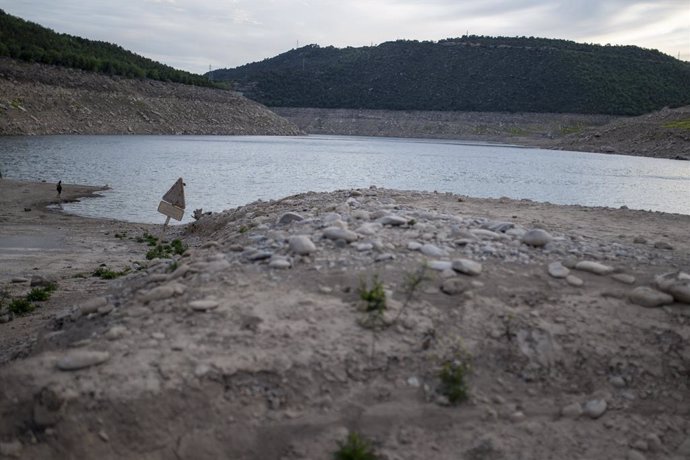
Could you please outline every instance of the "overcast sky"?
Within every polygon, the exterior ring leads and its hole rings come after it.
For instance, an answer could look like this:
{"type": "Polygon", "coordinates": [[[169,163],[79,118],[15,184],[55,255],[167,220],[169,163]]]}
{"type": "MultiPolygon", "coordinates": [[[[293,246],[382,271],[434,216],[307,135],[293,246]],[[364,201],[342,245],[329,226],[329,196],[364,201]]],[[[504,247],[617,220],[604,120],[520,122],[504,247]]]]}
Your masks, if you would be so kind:
{"type": "Polygon", "coordinates": [[[295,47],[313,43],[340,47],[369,45],[398,39],[437,40],[466,34],[560,38],[589,43],[634,45],[655,49],[685,60],[690,60],[690,0],[566,0],[548,1],[526,0],[436,0],[424,1],[402,0],[91,0],[0,0],[0,9],[58,31],[92,39],[112,42],[137,53],[175,67],[197,73],[207,72],[210,65],[214,68],[232,67],[274,56],[295,47]]]}

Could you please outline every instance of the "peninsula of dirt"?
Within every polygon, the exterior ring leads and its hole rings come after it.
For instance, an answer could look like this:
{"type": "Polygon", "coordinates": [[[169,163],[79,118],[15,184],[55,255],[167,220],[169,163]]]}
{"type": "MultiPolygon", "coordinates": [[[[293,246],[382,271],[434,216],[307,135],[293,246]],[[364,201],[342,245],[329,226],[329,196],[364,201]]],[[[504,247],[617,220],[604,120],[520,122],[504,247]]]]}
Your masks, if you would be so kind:
{"type": "Polygon", "coordinates": [[[46,185],[0,181],[3,226],[0,252],[3,290],[16,299],[49,278],[57,284],[49,301],[31,313],[0,324],[3,350],[0,374],[0,455],[28,458],[326,459],[360,439],[381,459],[669,459],[690,457],[690,294],[688,216],[621,209],[593,208],[376,188],[300,194],[275,201],[260,201],[202,218],[174,231],[188,249],[182,254],[147,261],[144,232],[156,233],[156,227],[80,218],[38,208],[35,203],[54,200],[54,189],[46,185]],[[123,275],[113,280],[96,279],[88,270],[101,263],[123,275]],[[23,258],[40,248],[44,244],[45,262],[23,258]],[[7,354],[8,335],[14,352],[7,354]]]}
{"type": "Polygon", "coordinates": [[[297,127],[261,105],[229,91],[142,79],[128,79],[54,66],[24,63],[7,58],[0,58],[0,135],[91,134],[193,134],[240,135],[296,135],[302,133],[297,127]]]}
{"type": "Polygon", "coordinates": [[[637,117],[617,117],[609,115],[597,115],[548,113],[444,112],[294,108],[271,108],[278,114],[291,121],[309,134],[348,135],[468,140],[505,143],[551,149],[582,151],[677,159],[690,159],[690,106],[673,109],[667,109],[637,117]]]}

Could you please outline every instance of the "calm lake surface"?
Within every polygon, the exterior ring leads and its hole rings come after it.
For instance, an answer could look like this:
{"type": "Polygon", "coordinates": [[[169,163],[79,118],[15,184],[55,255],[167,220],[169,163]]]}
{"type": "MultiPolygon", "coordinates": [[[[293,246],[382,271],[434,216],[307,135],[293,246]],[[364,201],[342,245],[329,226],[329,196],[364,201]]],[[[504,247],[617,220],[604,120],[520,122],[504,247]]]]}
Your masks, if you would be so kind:
{"type": "Polygon", "coordinates": [[[137,222],[161,223],[164,219],[156,210],[161,197],[179,177],[184,177],[187,209],[184,222],[190,221],[192,210],[218,211],[239,206],[260,199],[275,199],[306,191],[322,191],[375,186],[399,189],[451,192],[478,197],[497,197],[526,198],[554,203],[617,207],[625,205],[630,208],[690,214],[690,162],[590,153],[555,151],[451,141],[332,136],[277,137],[250,136],[39,136],[35,137],[0,137],[0,169],[5,177],[28,180],[111,186],[112,190],[103,192],[103,197],[63,206],[67,211],[81,215],[114,218],[137,222]]]}

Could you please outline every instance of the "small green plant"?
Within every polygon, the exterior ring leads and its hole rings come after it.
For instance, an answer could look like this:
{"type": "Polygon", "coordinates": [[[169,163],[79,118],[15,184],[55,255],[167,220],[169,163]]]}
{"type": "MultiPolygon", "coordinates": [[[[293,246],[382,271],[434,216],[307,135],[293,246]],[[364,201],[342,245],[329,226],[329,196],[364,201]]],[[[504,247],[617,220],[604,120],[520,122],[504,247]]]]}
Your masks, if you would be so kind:
{"type": "Polygon", "coordinates": [[[52,290],[45,288],[34,288],[25,296],[26,300],[30,302],[41,301],[47,301],[50,297],[52,290]]]}
{"type": "Polygon", "coordinates": [[[116,233],[115,232],[114,237],[122,240],[123,239],[127,238],[127,232],[124,232],[120,233],[116,233]]]}
{"type": "Polygon", "coordinates": [[[365,302],[366,302],[365,311],[368,312],[373,312],[382,314],[386,307],[386,298],[383,284],[379,279],[377,274],[374,274],[371,288],[369,288],[368,283],[362,279],[360,279],[360,284],[358,290],[359,298],[365,302]]]}
{"type": "Polygon", "coordinates": [[[440,390],[442,394],[446,396],[451,404],[456,405],[468,399],[468,393],[469,389],[467,379],[470,369],[467,363],[459,359],[455,359],[444,362],[439,373],[439,377],[441,381],[441,386],[440,390]]]}
{"type": "Polygon", "coordinates": [[[8,306],[8,310],[12,313],[18,315],[22,315],[30,312],[34,310],[35,306],[29,301],[25,298],[18,298],[11,301],[8,306]]]}
{"type": "Polygon", "coordinates": [[[139,243],[146,243],[147,245],[152,247],[157,245],[158,241],[158,238],[152,235],[145,231],[141,237],[137,237],[135,241],[139,243]]]}
{"type": "Polygon", "coordinates": [[[169,258],[173,255],[183,255],[187,248],[179,239],[175,239],[169,244],[156,245],[155,247],[147,252],[146,257],[149,261],[156,258],[169,258]]]}
{"type": "Polygon", "coordinates": [[[239,230],[240,233],[243,234],[249,231],[249,229],[248,227],[243,225],[243,226],[240,227],[239,230]]]}
{"type": "Polygon", "coordinates": [[[173,261],[173,262],[169,264],[166,270],[169,273],[171,273],[175,271],[178,267],[178,263],[177,261],[173,261]]]}
{"type": "Polygon", "coordinates": [[[371,443],[356,432],[350,432],[345,441],[338,441],[339,449],[333,453],[333,460],[376,460],[379,458],[375,453],[371,443]]]}
{"type": "Polygon", "coordinates": [[[129,271],[128,267],[121,271],[114,271],[109,269],[105,266],[100,266],[97,270],[93,272],[93,276],[98,277],[102,279],[109,280],[118,278],[118,277],[126,275],[129,271]]]}

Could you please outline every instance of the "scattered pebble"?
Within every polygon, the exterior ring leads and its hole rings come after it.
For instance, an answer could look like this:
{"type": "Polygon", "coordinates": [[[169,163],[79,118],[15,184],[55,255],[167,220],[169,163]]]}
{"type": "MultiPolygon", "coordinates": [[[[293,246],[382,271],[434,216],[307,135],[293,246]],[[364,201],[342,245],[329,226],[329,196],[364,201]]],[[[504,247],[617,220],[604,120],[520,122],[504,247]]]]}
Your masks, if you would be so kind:
{"type": "Polygon", "coordinates": [[[615,268],[597,262],[591,261],[580,261],[575,265],[575,269],[592,273],[599,275],[607,275],[613,272],[615,268]]]}
{"type": "Polygon", "coordinates": [[[452,269],[456,271],[467,275],[474,276],[479,275],[482,271],[482,267],[481,263],[468,259],[457,259],[452,261],[452,269]]]}
{"type": "Polygon", "coordinates": [[[316,246],[311,240],[308,235],[297,235],[289,238],[289,246],[291,251],[299,255],[307,255],[316,252],[316,246]]]}
{"type": "Polygon", "coordinates": [[[190,301],[189,305],[192,310],[197,311],[203,312],[215,309],[219,306],[219,302],[214,299],[205,299],[201,300],[190,301]]]}
{"type": "Polygon", "coordinates": [[[569,275],[570,271],[567,267],[563,266],[561,262],[557,261],[549,264],[548,267],[548,271],[549,275],[555,278],[565,278],[569,275]]]}
{"type": "Polygon", "coordinates": [[[607,409],[607,404],[606,400],[602,399],[594,399],[586,402],[583,409],[584,414],[588,416],[593,419],[597,419],[603,415],[607,409]]]}
{"type": "Polygon", "coordinates": [[[102,364],[110,359],[110,355],[109,352],[88,350],[70,350],[59,359],[56,364],[58,369],[65,371],[71,371],[83,369],[102,364]]]}

